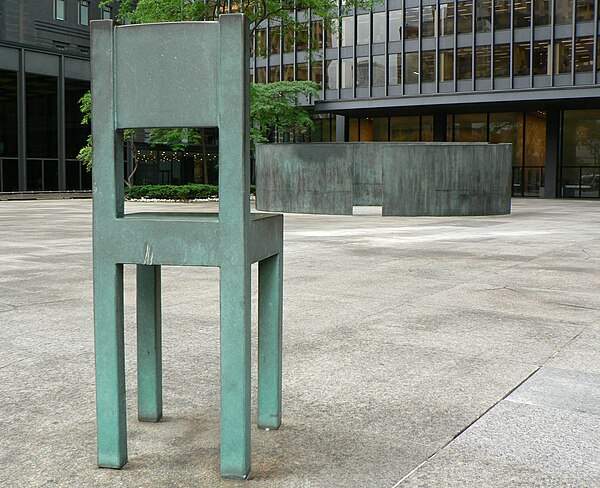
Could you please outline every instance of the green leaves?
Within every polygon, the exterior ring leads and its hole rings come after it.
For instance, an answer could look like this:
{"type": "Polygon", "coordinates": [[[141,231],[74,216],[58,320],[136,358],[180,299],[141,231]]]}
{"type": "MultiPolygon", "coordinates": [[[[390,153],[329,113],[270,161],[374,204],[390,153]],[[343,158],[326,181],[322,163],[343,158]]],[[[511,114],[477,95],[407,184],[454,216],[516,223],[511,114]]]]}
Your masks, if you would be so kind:
{"type": "Polygon", "coordinates": [[[320,92],[319,84],[309,81],[301,81],[289,82],[284,81],[268,84],[251,84],[250,118],[251,132],[251,138],[254,143],[267,142],[269,132],[273,130],[280,132],[286,132],[301,134],[313,128],[314,124],[307,110],[299,103],[299,96],[309,96],[318,97],[320,92]]]}

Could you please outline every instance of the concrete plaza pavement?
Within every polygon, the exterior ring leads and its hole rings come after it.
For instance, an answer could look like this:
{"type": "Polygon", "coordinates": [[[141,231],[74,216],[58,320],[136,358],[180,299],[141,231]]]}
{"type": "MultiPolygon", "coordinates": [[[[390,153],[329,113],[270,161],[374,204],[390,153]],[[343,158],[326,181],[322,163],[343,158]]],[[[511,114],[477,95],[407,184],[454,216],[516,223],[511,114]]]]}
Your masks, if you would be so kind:
{"type": "MultiPolygon", "coordinates": [[[[488,217],[418,218],[382,217],[372,209],[359,208],[355,216],[285,215],[284,387],[283,426],[279,431],[253,431],[253,468],[247,482],[222,481],[219,477],[219,414],[218,269],[170,267],[163,270],[164,372],[164,420],[157,424],[139,423],[136,417],[134,269],[126,266],[126,354],[128,407],[129,463],[120,471],[96,468],[92,301],[91,200],[0,202],[0,486],[115,486],[416,487],[600,487],[600,201],[514,200],[512,215],[488,217]]],[[[214,209],[215,204],[134,204],[128,210],[149,209],[194,211],[214,209]]]]}

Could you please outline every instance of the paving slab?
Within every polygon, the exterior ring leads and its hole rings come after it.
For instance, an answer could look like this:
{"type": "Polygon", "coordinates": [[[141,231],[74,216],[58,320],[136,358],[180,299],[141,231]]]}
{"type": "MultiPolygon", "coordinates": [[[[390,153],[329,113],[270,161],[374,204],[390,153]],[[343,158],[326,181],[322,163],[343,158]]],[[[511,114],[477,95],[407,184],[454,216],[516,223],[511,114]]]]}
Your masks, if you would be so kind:
{"type": "MultiPolygon", "coordinates": [[[[267,487],[522,486],[600,486],[596,460],[600,445],[596,382],[600,360],[600,300],[595,292],[600,274],[600,202],[515,199],[512,215],[496,217],[440,218],[381,217],[380,209],[360,209],[355,216],[285,215],[284,394],[283,426],[278,432],[253,430],[253,466],[249,482],[222,481],[219,476],[219,272],[212,268],[166,267],[163,271],[164,383],[165,418],[156,425],[136,422],[135,269],[125,266],[125,326],[129,452],[129,462],[123,470],[98,469],[95,460],[95,409],[91,269],[91,201],[0,201],[0,486],[263,486],[267,487]]],[[[152,210],[193,212],[218,210],[217,203],[187,204],[127,203],[128,211],[152,210]]],[[[256,300],[252,338],[256,345],[256,300]]]]}

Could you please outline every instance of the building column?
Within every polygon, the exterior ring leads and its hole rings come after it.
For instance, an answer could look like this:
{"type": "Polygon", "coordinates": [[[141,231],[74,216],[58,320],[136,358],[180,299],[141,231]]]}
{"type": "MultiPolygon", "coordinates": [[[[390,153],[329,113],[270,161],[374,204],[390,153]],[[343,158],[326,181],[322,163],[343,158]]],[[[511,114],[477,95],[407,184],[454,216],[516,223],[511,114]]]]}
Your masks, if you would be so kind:
{"type": "Polygon", "coordinates": [[[26,139],[26,131],[27,127],[26,120],[26,90],[25,67],[25,50],[21,49],[19,53],[19,67],[17,81],[17,93],[18,101],[17,105],[18,113],[18,167],[19,173],[18,177],[19,185],[19,191],[23,191],[27,190],[26,159],[26,152],[27,148],[26,139]]]}
{"type": "Polygon", "coordinates": [[[447,114],[444,112],[436,112],[433,116],[433,140],[437,142],[442,142],[446,141],[447,129],[447,114]]]}
{"type": "Polygon", "coordinates": [[[336,133],[335,142],[342,142],[346,141],[346,117],[339,115],[335,115],[336,121],[336,133]]]}
{"type": "Polygon", "coordinates": [[[542,198],[556,198],[559,194],[559,190],[557,186],[559,165],[560,120],[561,111],[557,109],[552,109],[547,111],[546,135],[546,154],[545,167],[544,190],[542,198]]]}
{"type": "Polygon", "coordinates": [[[64,71],[65,60],[64,56],[59,56],[59,63],[58,89],[57,96],[57,111],[58,119],[57,123],[58,133],[58,190],[62,191],[66,190],[66,169],[65,154],[66,150],[65,143],[66,134],[65,119],[65,82],[64,71]]]}

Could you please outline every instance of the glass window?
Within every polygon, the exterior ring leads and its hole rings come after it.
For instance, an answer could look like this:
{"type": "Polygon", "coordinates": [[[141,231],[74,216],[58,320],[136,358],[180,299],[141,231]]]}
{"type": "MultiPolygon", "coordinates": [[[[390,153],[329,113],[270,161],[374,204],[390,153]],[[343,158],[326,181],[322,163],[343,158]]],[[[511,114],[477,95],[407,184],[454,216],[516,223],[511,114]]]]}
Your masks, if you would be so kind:
{"type": "Polygon", "coordinates": [[[301,81],[307,81],[309,80],[308,71],[308,63],[298,63],[297,66],[296,76],[296,80],[301,81]]]}
{"type": "Polygon", "coordinates": [[[338,65],[337,60],[331,60],[326,62],[326,85],[327,89],[333,90],[338,88],[338,65]]]}
{"type": "Polygon", "coordinates": [[[440,7],[439,19],[440,31],[440,35],[453,35],[454,31],[454,16],[455,16],[453,3],[441,3],[439,9],[440,7]]]}
{"type": "Polygon", "coordinates": [[[68,159],[75,159],[79,151],[86,143],[87,137],[89,133],[89,126],[81,124],[82,115],[79,109],[79,100],[90,88],[90,82],[67,79],[65,81],[65,157],[68,159]]]}
{"type": "Polygon", "coordinates": [[[555,64],[555,74],[566,73],[571,73],[572,49],[572,43],[571,39],[564,39],[562,40],[555,41],[555,50],[554,54],[555,64]]]}
{"type": "MultiPolygon", "coordinates": [[[[0,99],[0,158],[5,157],[18,157],[18,146],[17,142],[18,138],[17,79],[17,72],[0,70],[0,85],[2,88],[0,99]]],[[[79,114],[79,124],[81,121],[81,114],[79,114]]]]}
{"type": "Polygon", "coordinates": [[[296,47],[297,51],[306,51],[308,48],[308,25],[306,24],[298,27],[296,34],[296,47]]]}
{"type": "Polygon", "coordinates": [[[57,158],[58,154],[57,78],[31,74],[26,74],[26,109],[27,131],[27,158],[57,158]]]}
{"type": "Polygon", "coordinates": [[[494,45],[494,77],[508,77],[510,74],[510,44],[500,44],[498,45],[494,45]]]}
{"type": "Polygon", "coordinates": [[[388,125],[389,121],[388,117],[379,117],[372,119],[372,131],[373,141],[382,142],[386,142],[389,140],[388,125]]]}
{"type": "Polygon", "coordinates": [[[526,118],[525,123],[526,127],[525,136],[525,166],[545,166],[546,154],[546,126],[547,114],[543,111],[527,112],[525,115],[526,118]]]}
{"type": "Polygon", "coordinates": [[[112,15],[112,8],[110,7],[102,7],[101,10],[101,18],[102,20],[106,20],[111,19],[112,15]]]}
{"type": "Polygon", "coordinates": [[[385,86],[385,55],[378,55],[373,57],[373,86],[376,87],[385,86]]]}
{"type": "Polygon", "coordinates": [[[530,74],[530,43],[523,43],[521,44],[515,44],[514,46],[513,65],[513,72],[514,76],[526,76],[530,74]]]}
{"type": "Polygon", "coordinates": [[[523,136],[523,114],[512,112],[510,113],[490,113],[489,118],[489,143],[512,143],[513,166],[522,166],[523,136]]]}
{"type": "Polygon", "coordinates": [[[457,79],[461,80],[466,79],[472,79],[472,48],[468,47],[469,48],[463,48],[457,49],[457,79]]]}
{"type": "Polygon", "coordinates": [[[562,24],[570,24],[572,21],[572,14],[573,0],[555,0],[555,22],[557,25],[562,24]]]}
{"type": "Polygon", "coordinates": [[[418,142],[420,139],[420,116],[403,116],[401,117],[390,117],[390,141],[409,142],[418,142]]]}
{"type": "Polygon", "coordinates": [[[407,8],[405,11],[405,38],[410,39],[419,37],[419,7],[413,8],[407,8]]]}
{"type": "Polygon", "coordinates": [[[366,141],[373,141],[373,118],[361,118],[359,121],[359,139],[361,142],[366,141]]]}
{"type": "Polygon", "coordinates": [[[531,0],[514,0],[514,25],[516,28],[527,27],[531,26],[531,0]]]}
{"type": "Polygon", "coordinates": [[[54,16],[56,20],[65,20],[65,0],[55,0],[54,3],[54,16]]]}
{"type": "Polygon", "coordinates": [[[283,34],[284,32],[283,40],[284,52],[287,53],[292,53],[294,50],[294,32],[292,28],[285,28],[283,34]]]}
{"type": "Polygon", "coordinates": [[[385,12],[378,12],[373,14],[373,43],[381,43],[385,42],[385,28],[386,16],[385,12]]]}
{"type": "Polygon", "coordinates": [[[363,14],[357,16],[357,45],[368,44],[370,41],[370,18],[369,14],[363,14]]]}
{"type": "Polygon", "coordinates": [[[421,82],[435,82],[435,51],[421,51],[421,82]]]}
{"type": "Polygon", "coordinates": [[[271,66],[269,69],[269,81],[270,83],[279,82],[280,80],[280,67],[278,66],[271,66]]]}
{"type": "Polygon", "coordinates": [[[454,119],[453,126],[454,142],[487,142],[487,113],[479,113],[477,114],[455,114],[454,119]]]}
{"type": "Polygon", "coordinates": [[[534,12],[534,25],[548,25],[550,22],[550,0],[535,0],[533,4],[534,12]]]}
{"type": "Polygon", "coordinates": [[[472,7],[473,5],[471,0],[457,2],[457,33],[459,34],[472,32],[472,22],[473,16],[472,7]]]}
{"type": "Polygon", "coordinates": [[[454,54],[453,50],[440,50],[440,59],[439,74],[441,82],[453,80],[454,72],[454,54]]]}
{"type": "Polygon", "coordinates": [[[593,70],[593,37],[584,37],[580,38],[576,38],[575,49],[575,70],[578,72],[587,72],[593,70]]]}
{"type": "Polygon", "coordinates": [[[420,140],[422,141],[429,142],[433,141],[433,115],[422,115],[421,118],[421,136],[420,140]]]}
{"type": "Polygon", "coordinates": [[[532,67],[534,75],[550,75],[551,73],[550,67],[548,62],[550,53],[550,43],[547,41],[541,41],[539,42],[534,42],[533,47],[533,67],[532,67]]]}
{"type": "Polygon", "coordinates": [[[331,28],[326,30],[325,38],[326,48],[338,48],[338,32],[336,31],[337,27],[337,21],[332,21],[331,28]]]}
{"type": "Polygon", "coordinates": [[[407,84],[411,84],[418,83],[419,79],[419,61],[417,52],[409,52],[405,54],[405,80],[407,84]]]}
{"type": "Polygon", "coordinates": [[[267,39],[266,31],[265,29],[261,29],[256,31],[257,47],[257,55],[262,57],[266,55],[267,39]]]}
{"type": "Polygon", "coordinates": [[[594,19],[594,0],[576,0],[576,21],[589,21],[594,19]]]}
{"type": "Polygon", "coordinates": [[[495,20],[495,30],[509,29],[511,24],[511,0],[495,0],[494,8],[495,20]]]}
{"type": "Polygon", "coordinates": [[[356,60],[357,67],[356,70],[356,87],[369,87],[369,57],[358,57],[356,60]]]}
{"type": "Polygon", "coordinates": [[[401,41],[402,31],[402,10],[394,10],[389,12],[389,42],[397,41],[401,41]]]}
{"type": "Polygon", "coordinates": [[[79,14],[79,24],[82,25],[89,25],[89,1],[85,0],[79,0],[78,6],[79,14]]]}
{"type": "Polygon", "coordinates": [[[433,6],[422,6],[422,37],[433,37],[436,35],[437,15],[437,10],[435,5],[433,6]]]}
{"type": "Polygon", "coordinates": [[[485,78],[489,78],[491,75],[491,50],[490,46],[476,46],[476,57],[475,61],[476,71],[476,78],[480,79],[485,78]]]}
{"type": "Polygon", "coordinates": [[[354,43],[354,17],[342,17],[342,47],[352,46],[354,43]]]}
{"type": "Polygon", "coordinates": [[[283,66],[283,81],[294,81],[294,67],[292,64],[288,64],[283,66]]]}
{"type": "Polygon", "coordinates": [[[479,0],[476,4],[476,32],[491,32],[491,15],[492,7],[491,0],[479,0]]]}
{"type": "Polygon", "coordinates": [[[271,27],[269,30],[269,38],[270,54],[276,54],[280,53],[281,35],[281,31],[279,26],[275,27],[271,27]]]}
{"type": "Polygon", "coordinates": [[[260,67],[256,68],[256,83],[266,83],[266,68],[264,67],[260,67]]]}
{"type": "Polygon", "coordinates": [[[342,59],[342,88],[353,88],[353,59],[342,59]]]}
{"type": "Polygon", "coordinates": [[[320,85],[322,84],[322,66],[321,62],[316,62],[312,64],[311,71],[311,81],[312,81],[320,85]]]}
{"type": "Polygon", "coordinates": [[[400,85],[402,82],[402,54],[389,54],[389,85],[400,85]]]}
{"type": "Polygon", "coordinates": [[[350,118],[349,121],[349,142],[358,142],[359,140],[359,119],[355,118],[350,118]]]}
{"type": "Polygon", "coordinates": [[[311,45],[313,49],[321,49],[323,45],[323,25],[321,20],[312,21],[311,28],[311,45]]]}

